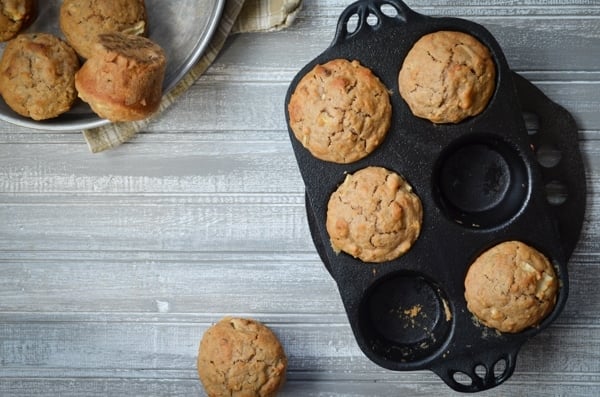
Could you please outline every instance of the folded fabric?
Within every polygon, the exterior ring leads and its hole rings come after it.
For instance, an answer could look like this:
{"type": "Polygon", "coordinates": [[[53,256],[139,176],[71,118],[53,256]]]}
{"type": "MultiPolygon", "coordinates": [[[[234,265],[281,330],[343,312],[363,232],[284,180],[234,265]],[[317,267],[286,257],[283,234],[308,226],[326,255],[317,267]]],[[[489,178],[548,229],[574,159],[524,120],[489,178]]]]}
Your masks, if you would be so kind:
{"type": "Polygon", "coordinates": [[[159,109],[152,117],[140,121],[112,123],[108,125],[83,131],[83,135],[91,152],[100,152],[117,146],[131,139],[151,121],[157,117],[194,83],[208,68],[213,62],[222,48],[229,34],[237,33],[278,30],[290,25],[301,7],[302,0],[226,0],[219,25],[212,38],[208,48],[196,64],[170,92],[163,96],[159,109]]]}
{"type": "Polygon", "coordinates": [[[246,0],[237,20],[232,28],[231,33],[240,33],[279,30],[289,26],[293,21],[301,8],[302,0],[246,0]]]}

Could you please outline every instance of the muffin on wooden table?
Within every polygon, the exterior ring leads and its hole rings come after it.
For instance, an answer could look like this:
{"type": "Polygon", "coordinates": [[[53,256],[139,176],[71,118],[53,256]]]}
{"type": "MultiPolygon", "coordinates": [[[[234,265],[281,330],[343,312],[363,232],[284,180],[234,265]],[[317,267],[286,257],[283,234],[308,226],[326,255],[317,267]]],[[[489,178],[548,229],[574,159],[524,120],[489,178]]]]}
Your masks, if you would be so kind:
{"type": "Polygon", "coordinates": [[[204,334],[200,343],[197,364],[198,374],[208,396],[213,397],[229,396],[240,397],[271,397],[275,396],[285,381],[285,376],[287,365],[287,358],[280,342],[273,332],[267,327],[256,320],[226,317],[209,328],[204,334]]]}

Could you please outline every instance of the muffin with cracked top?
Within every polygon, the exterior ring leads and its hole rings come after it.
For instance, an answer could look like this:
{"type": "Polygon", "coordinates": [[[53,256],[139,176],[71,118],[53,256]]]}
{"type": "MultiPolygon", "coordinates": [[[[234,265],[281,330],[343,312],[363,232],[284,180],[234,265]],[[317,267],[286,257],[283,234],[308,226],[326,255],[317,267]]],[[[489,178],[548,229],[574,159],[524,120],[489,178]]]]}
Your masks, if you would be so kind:
{"type": "Polygon", "coordinates": [[[53,35],[45,33],[33,33],[31,34],[21,34],[9,41],[2,55],[0,62],[0,93],[9,107],[20,115],[37,120],[43,120],[56,117],[70,109],[78,96],[75,87],[75,75],[79,67],[79,60],[74,50],[65,42],[53,35]]]}
{"type": "Polygon", "coordinates": [[[480,114],[487,106],[495,90],[495,82],[496,74],[495,63],[488,48],[471,35],[456,31],[439,31],[422,36],[413,46],[405,58],[398,78],[399,92],[415,116],[427,119],[435,123],[458,123],[467,118],[480,114]]]}
{"type": "Polygon", "coordinates": [[[497,245],[484,252],[473,262],[468,271],[465,280],[465,297],[468,308],[480,322],[501,332],[516,333],[537,325],[553,310],[556,302],[559,283],[553,267],[548,258],[536,249],[520,241],[508,241],[497,245]]]}
{"type": "Polygon", "coordinates": [[[420,234],[423,212],[421,201],[404,178],[396,173],[381,167],[370,166],[347,175],[344,181],[330,197],[327,209],[326,228],[334,251],[342,251],[364,262],[380,263],[398,258],[410,249],[420,234]]]}
{"type": "Polygon", "coordinates": [[[276,336],[268,327],[256,320],[230,317],[225,317],[207,329],[201,340],[197,362],[198,374],[208,396],[213,397],[231,396],[236,397],[274,397],[284,383],[287,364],[287,358],[280,342],[276,336]]]}
{"type": "Polygon", "coordinates": [[[383,141],[391,125],[392,108],[387,88],[372,71],[355,60],[335,59],[322,64],[317,65],[302,78],[297,85],[288,104],[289,124],[295,136],[314,157],[326,161],[338,163],[349,163],[357,161],[372,153],[383,141]]]}

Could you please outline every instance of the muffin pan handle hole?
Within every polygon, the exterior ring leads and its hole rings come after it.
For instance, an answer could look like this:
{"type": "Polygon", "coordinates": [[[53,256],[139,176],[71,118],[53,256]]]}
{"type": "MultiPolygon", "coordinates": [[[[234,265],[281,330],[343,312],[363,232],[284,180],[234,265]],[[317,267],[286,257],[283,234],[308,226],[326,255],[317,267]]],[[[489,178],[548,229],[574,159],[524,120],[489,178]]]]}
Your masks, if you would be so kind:
{"type": "Polygon", "coordinates": [[[353,37],[361,32],[367,32],[377,30],[383,26],[390,22],[397,23],[398,21],[405,22],[409,19],[410,15],[418,15],[400,0],[359,0],[346,8],[339,18],[336,32],[331,47],[353,37]]]}
{"type": "Polygon", "coordinates": [[[380,9],[383,14],[390,18],[394,18],[399,15],[399,12],[397,8],[390,4],[385,3],[381,5],[380,9]]]}
{"type": "Polygon", "coordinates": [[[549,204],[553,206],[559,206],[565,203],[569,197],[567,185],[562,182],[558,180],[553,180],[545,185],[546,197],[549,204]]]}
{"type": "Polygon", "coordinates": [[[495,378],[499,380],[505,377],[505,374],[508,368],[507,359],[503,357],[496,361],[496,362],[493,367],[493,371],[495,378]]]}
{"type": "Polygon", "coordinates": [[[504,354],[498,358],[497,356],[488,362],[479,361],[469,367],[468,360],[461,361],[454,367],[450,364],[440,371],[436,371],[445,382],[453,389],[460,392],[477,392],[489,389],[498,386],[511,376],[515,367],[516,352],[511,354],[504,354]]]}
{"type": "Polygon", "coordinates": [[[535,113],[531,112],[524,112],[526,111],[522,112],[522,116],[529,136],[531,136],[535,135],[539,132],[540,126],[539,116],[535,113]]]}
{"type": "Polygon", "coordinates": [[[462,386],[462,387],[469,388],[473,387],[473,380],[470,375],[460,371],[457,371],[452,374],[452,377],[453,381],[462,386]]]}
{"type": "Polygon", "coordinates": [[[538,148],[536,152],[537,160],[543,168],[552,168],[556,166],[560,163],[562,156],[562,152],[554,145],[549,144],[545,144],[538,148]]]}
{"type": "Polygon", "coordinates": [[[483,364],[477,364],[474,369],[474,373],[477,377],[481,379],[485,379],[488,373],[488,371],[487,367],[483,364]]]}

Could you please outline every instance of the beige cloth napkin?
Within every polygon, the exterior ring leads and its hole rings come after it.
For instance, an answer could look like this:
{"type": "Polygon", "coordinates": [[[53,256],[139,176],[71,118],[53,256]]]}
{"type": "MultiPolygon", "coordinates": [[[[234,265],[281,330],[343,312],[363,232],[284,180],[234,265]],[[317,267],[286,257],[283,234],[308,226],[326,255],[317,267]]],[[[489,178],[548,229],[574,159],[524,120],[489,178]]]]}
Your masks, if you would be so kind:
{"type": "Polygon", "coordinates": [[[131,139],[151,121],[160,115],[167,108],[182,94],[205,72],[215,59],[222,48],[228,36],[235,33],[279,30],[290,25],[301,7],[302,0],[227,0],[223,12],[219,25],[205,53],[197,63],[171,91],[163,97],[158,111],[151,118],[135,122],[113,123],[105,126],[83,131],[83,135],[91,152],[97,153],[117,146],[131,139]]]}

